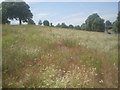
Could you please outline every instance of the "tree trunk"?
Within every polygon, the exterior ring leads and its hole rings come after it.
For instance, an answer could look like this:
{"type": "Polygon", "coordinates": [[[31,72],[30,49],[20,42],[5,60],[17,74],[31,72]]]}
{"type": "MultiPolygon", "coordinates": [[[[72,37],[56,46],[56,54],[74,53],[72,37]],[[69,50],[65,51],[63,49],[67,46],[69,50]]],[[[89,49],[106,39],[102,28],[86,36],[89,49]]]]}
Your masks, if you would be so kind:
{"type": "Polygon", "coordinates": [[[19,23],[21,26],[22,22],[21,19],[19,17],[19,23]]]}

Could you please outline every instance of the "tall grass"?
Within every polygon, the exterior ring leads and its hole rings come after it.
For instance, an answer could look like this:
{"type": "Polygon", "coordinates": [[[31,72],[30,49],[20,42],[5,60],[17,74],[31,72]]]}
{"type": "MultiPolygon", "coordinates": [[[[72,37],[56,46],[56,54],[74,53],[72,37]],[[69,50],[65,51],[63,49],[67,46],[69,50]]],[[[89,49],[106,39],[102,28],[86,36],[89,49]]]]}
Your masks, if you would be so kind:
{"type": "Polygon", "coordinates": [[[82,31],[74,30],[59,28],[46,27],[40,26],[29,25],[13,26],[3,25],[2,35],[3,39],[2,41],[3,65],[3,73],[2,71],[3,77],[3,87],[17,87],[44,88],[97,88],[113,88],[117,87],[118,83],[118,73],[118,65],[117,67],[118,62],[118,58],[117,49],[118,51],[117,42],[117,36],[115,35],[110,35],[103,33],[82,31]]]}

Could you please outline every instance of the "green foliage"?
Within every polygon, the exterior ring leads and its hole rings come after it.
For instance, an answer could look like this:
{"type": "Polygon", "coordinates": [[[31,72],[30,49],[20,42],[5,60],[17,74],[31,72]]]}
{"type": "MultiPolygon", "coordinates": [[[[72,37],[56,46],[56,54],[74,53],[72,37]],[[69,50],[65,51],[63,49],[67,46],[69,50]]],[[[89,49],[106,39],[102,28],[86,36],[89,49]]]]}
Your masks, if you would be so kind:
{"type": "Polygon", "coordinates": [[[3,24],[7,24],[11,22],[8,20],[8,12],[7,12],[9,7],[10,7],[9,3],[2,2],[1,4],[2,6],[1,10],[2,14],[2,22],[3,24]]]}
{"type": "Polygon", "coordinates": [[[43,23],[44,26],[49,26],[49,21],[48,20],[44,20],[43,23]]]}
{"type": "Polygon", "coordinates": [[[117,33],[118,31],[118,21],[116,19],[115,23],[114,21],[112,26],[113,28],[113,32],[117,33]]]}
{"type": "Polygon", "coordinates": [[[86,22],[86,30],[91,31],[99,31],[103,32],[105,30],[104,21],[104,20],[100,18],[100,16],[96,13],[91,15],[90,15],[85,22],[86,22]]]}
{"type": "Polygon", "coordinates": [[[64,40],[63,39],[63,44],[66,46],[72,48],[70,47],[75,47],[76,45],[76,40],[68,39],[64,40]]]}
{"type": "Polygon", "coordinates": [[[35,25],[35,22],[31,19],[29,19],[28,22],[28,24],[32,24],[35,25]]]}
{"type": "Polygon", "coordinates": [[[78,25],[74,27],[74,29],[79,30],[81,30],[81,27],[78,25]]]}
{"type": "Polygon", "coordinates": [[[54,26],[51,22],[50,25],[51,27],[55,27],[54,26]]]}
{"type": "Polygon", "coordinates": [[[67,26],[71,29],[73,29],[75,27],[72,25],[67,26]]]}
{"type": "Polygon", "coordinates": [[[69,27],[64,23],[60,24],[59,22],[56,26],[56,27],[67,28],[69,27]]]}
{"type": "Polygon", "coordinates": [[[81,30],[86,30],[86,24],[84,22],[81,26],[81,30]]]}
{"type": "Polygon", "coordinates": [[[68,28],[68,26],[64,23],[62,23],[61,26],[63,28],[68,28]]]}
{"type": "Polygon", "coordinates": [[[2,24],[2,5],[0,3],[0,24],[2,24]]]}
{"type": "Polygon", "coordinates": [[[120,33],[120,10],[118,13],[117,20],[113,22],[113,31],[116,33],[120,33]]]}
{"type": "Polygon", "coordinates": [[[40,25],[42,25],[42,21],[40,20],[39,19],[38,25],[42,26],[40,25]]]}
{"type": "Polygon", "coordinates": [[[99,17],[97,13],[90,15],[85,22],[86,22],[86,29],[90,31],[92,30],[93,32],[92,25],[92,24],[95,19],[99,17]]]}
{"type": "Polygon", "coordinates": [[[57,27],[61,27],[60,23],[59,23],[55,26],[57,27]]]}
{"type": "Polygon", "coordinates": [[[108,31],[108,29],[112,29],[112,24],[108,19],[105,23],[105,27],[108,31]]]}
{"type": "MultiPolygon", "coordinates": [[[[119,11],[117,19],[118,21],[118,26],[117,24],[118,29],[118,33],[120,33],[120,11],[119,11]]],[[[120,2],[118,3],[120,4],[120,2]]],[[[119,5],[119,6],[120,6],[120,5],[119,5]]]]}
{"type": "Polygon", "coordinates": [[[100,18],[96,18],[93,22],[92,25],[92,29],[93,31],[104,32],[105,28],[104,20],[100,18]]]}
{"type": "Polygon", "coordinates": [[[23,22],[27,22],[30,18],[31,19],[33,15],[32,14],[29,8],[30,8],[29,5],[24,2],[2,2],[2,6],[3,16],[3,21],[2,19],[3,23],[7,23],[8,21],[6,20],[10,19],[14,19],[19,20],[19,22],[21,25],[23,20],[23,22]]]}

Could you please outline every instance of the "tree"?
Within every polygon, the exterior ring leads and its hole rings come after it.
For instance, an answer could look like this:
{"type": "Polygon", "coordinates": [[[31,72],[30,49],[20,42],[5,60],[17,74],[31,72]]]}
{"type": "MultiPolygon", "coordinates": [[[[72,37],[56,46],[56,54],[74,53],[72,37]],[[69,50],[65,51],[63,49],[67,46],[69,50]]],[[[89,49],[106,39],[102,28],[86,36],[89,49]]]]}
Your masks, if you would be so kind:
{"type": "MultiPolygon", "coordinates": [[[[119,10],[117,19],[118,23],[117,25],[118,29],[118,33],[120,33],[120,12],[119,10]]],[[[120,6],[120,1],[119,3],[119,8],[120,6]]]]}
{"type": "Polygon", "coordinates": [[[60,23],[59,23],[55,26],[57,27],[61,27],[60,23]]]}
{"type": "Polygon", "coordinates": [[[107,32],[109,30],[107,29],[112,29],[112,24],[108,19],[105,23],[105,28],[107,32]]]}
{"type": "Polygon", "coordinates": [[[7,11],[9,10],[7,10],[9,6],[9,3],[2,2],[0,5],[1,5],[2,18],[2,24],[7,24],[11,22],[8,20],[8,12],[7,11]]]}
{"type": "Polygon", "coordinates": [[[31,19],[29,19],[28,22],[28,24],[35,25],[35,22],[31,19]]]}
{"type": "Polygon", "coordinates": [[[81,26],[81,30],[86,30],[86,24],[84,22],[81,26]]]}
{"type": "MultiPolygon", "coordinates": [[[[118,13],[117,20],[113,22],[112,28],[115,33],[120,33],[120,10],[118,13]]],[[[119,3],[120,3],[120,2],[119,1],[119,3]]]]}
{"type": "Polygon", "coordinates": [[[74,27],[74,29],[79,30],[81,30],[81,27],[78,25],[74,27]]]}
{"type": "Polygon", "coordinates": [[[67,26],[71,29],[73,29],[75,27],[72,25],[67,26]]]}
{"type": "Polygon", "coordinates": [[[68,28],[68,26],[64,23],[62,23],[61,26],[63,28],[68,28]]]}
{"type": "Polygon", "coordinates": [[[2,2],[2,6],[3,16],[3,22],[7,22],[6,19],[8,20],[9,19],[13,20],[14,19],[19,20],[19,23],[21,26],[22,22],[28,22],[28,20],[32,18],[33,14],[31,13],[29,5],[24,2],[2,2]]]}
{"type": "Polygon", "coordinates": [[[45,26],[49,26],[49,21],[48,20],[44,20],[43,25],[45,26]]]}
{"type": "Polygon", "coordinates": [[[117,28],[118,24],[118,21],[116,21],[118,20],[114,21],[112,26],[113,28],[112,27],[113,31],[113,32],[117,33],[118,31],[118,26],[117,28]]]}
{"type": "Polygon", "coordinates": [[[2,24],[2,5],[0,3],[0,24],[2,24]]]}
{"type": "Polygon", "coordinates": [[[42,26],[40,25],[42,25],[42,21],[40,20],[39,19],[38,25],[42,26]]]}
{"type": "Polygon", "coordinates": [[[105,30],[104,20],[100,18],[100,16],[96,13],[91,15],[90,15],[85,22],[86,26],[86,30],[93,31],[101,31],[101,32],[105,30]]]}
{"type": "Polygon", "coordinates": [[[93,21],[92,28],[93,31],[104,32],[105,28],[104,20],[100,18],[97,18],[93,21]]]}
{"type": "Polygon", "coordinates": [[[95,19],[99,17],[100,16],[96,13],[95,13],[91,15],[90,15],[85,22],[86,24],[86,30],[92,31],[93,29],[92,28],[92,24],[95,19]]]}
{"type": "Polygon", "coordinates": [[[50,23],[50,26],[53,27],[53,25],[54,24],[50,23]]]}

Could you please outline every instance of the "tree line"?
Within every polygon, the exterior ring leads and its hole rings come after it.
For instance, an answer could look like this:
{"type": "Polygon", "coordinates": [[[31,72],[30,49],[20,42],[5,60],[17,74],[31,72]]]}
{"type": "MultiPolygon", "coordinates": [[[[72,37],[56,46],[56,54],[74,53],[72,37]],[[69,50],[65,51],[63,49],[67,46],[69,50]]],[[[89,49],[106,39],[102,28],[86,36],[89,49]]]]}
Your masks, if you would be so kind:
{"type": "MultiPolygon", "coordinates": [[[[42,22],[43,21],[39,20],[38,25],[48,26],[63,28],[67,28],[79,30],[93,31],[102,32],[109,32],[107,31],[112,29],[116,34],[118,31],[119,31],[117,27],[118,27],[118,23],[120,23],[120,20],[117,20],[113,22],[113,23],[108,20],[104,22],[104,18],[103,20],[97,13],[95,13],[89,16],[88,17],[85,21],[85,23],[84,23],[80,26],[81,25],[77,25],[75,26],[71,24],[67,26],[65,23],[61,23],[61,24],[59,23],[55,26],[51,24],[53,23],[49,23],[49,21],[48,20],[44,20],[42,24],[42,22]]],[[[120,11],[119,14],[117,18],[120,19],[120,11]]]]}
{"type": "MultiPolygon", "coordinates": [[[[70,25],[66,25],[63,21],[63,23],[59,23],[55,26],[47,20],[44,20],[43,22],[40,20],[39,19],[38,25],[48,26],[62,28],[67,28],[79,30],[84,30],[91,31],[104,32],[104,31],[108,32],[109,29],[111,29],[115,32],[117,33],[120,32],[120,13],[119,11],[117,18],[117,20],[113,22],[113,23],[108,20],[105,23],[104,19],[103,19],[96,13],[93,14],[88,16],[88,18],[84,21],[86,22],[81,25],[82,26],[78,25],[75,26],[71,24],[70,25]]],[[[30,8],[28,4],[24,2],[2,2],[0,5],[0,10],[2,10],[2,24],[10,24],[10,20],[16,19],[17,21],[18,19],[20,26],[22,23],[23,22],[28,22],[26,23],[35,25],[35,22],[32,20],[33,16],[32,11],[31,13],[30,8]]]]}

